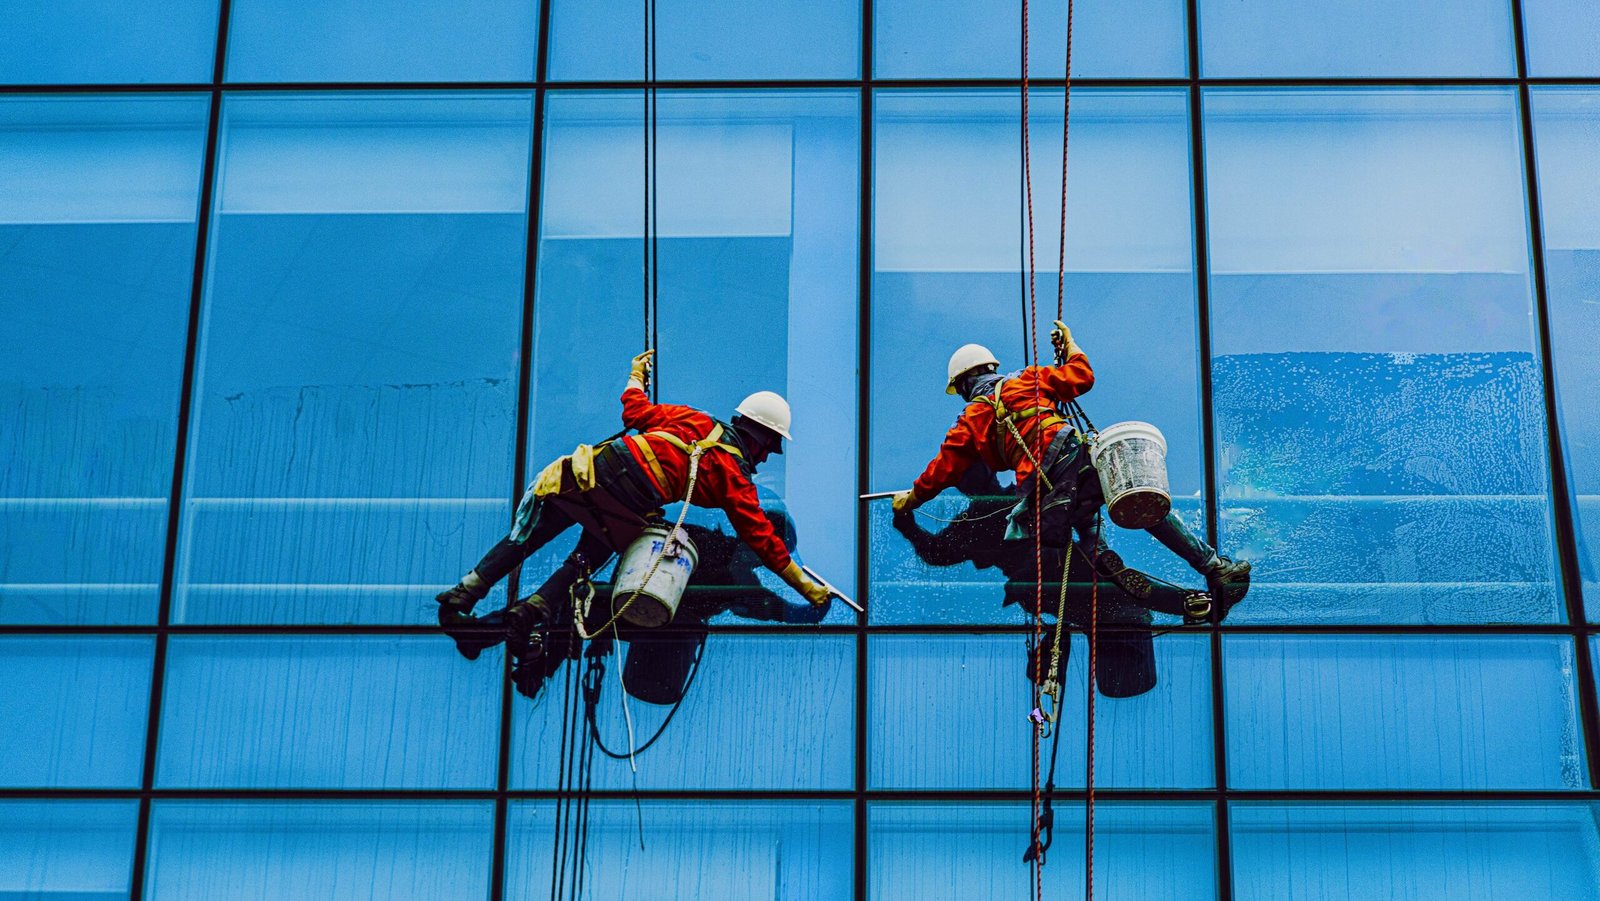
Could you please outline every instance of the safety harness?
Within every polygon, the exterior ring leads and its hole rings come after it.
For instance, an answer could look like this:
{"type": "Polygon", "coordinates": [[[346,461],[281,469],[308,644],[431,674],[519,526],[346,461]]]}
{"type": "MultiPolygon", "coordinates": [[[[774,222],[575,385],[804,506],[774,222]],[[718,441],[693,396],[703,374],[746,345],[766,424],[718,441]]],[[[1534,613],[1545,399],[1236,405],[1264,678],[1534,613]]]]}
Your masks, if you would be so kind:
{"type": "Polygon", "coordinates": [[[992,408],[995,420],[994,442],[1001,450],[1006,461],[1014,470],[1021,461],[1018,451],[1030,462],[1046,490],[1054,490],[1039,460],[1023,438],[1018,423],[1024,423],[1035,418],[1041,419],[1037,426],[1039,436],[1052,424],[1065,424],[1067,421],[1054,406],[1035,406],[1017,410],[1010,410],[1001,398],[1001,392],[1005,385],[1004,379],[995,385],[991,394],[978,396],[975,400],[992,408]],[[1012,445],[1008,450],[1005,438],[1008,432],[1012,445]]]}
{"type": "MultiPolygon", "coordinates": [[[[694,462],[705,452],[714,449],[723,450],[743,462],[744,458],[743,452],[736,446],[721,440],[728,430],[722,423],[713,420],[713,427],[707,435],[694,442],[687,442],[678,436],[662,430],[653,430],[630,436],[625,439],[645,462],[657,484],[664,492],[668,483],[666,475],[647,438],[652,437],[661,439],[686,454],[694,462]]],[[[665,498],[666,502],[671,503],[681,500],[687,503],[692,492],[692,482],[686,484],[685,496],[681,498],[665,498]]]]}

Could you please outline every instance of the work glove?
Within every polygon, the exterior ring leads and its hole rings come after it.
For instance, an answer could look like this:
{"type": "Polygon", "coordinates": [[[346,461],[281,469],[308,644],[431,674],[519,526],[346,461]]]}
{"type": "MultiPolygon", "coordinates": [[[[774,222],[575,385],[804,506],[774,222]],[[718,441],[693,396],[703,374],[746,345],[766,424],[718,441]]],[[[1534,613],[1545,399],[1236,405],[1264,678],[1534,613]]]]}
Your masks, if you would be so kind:
{"type": "Polygon", "coordinates": [[[654,349],[650,349],[632,358],[629,382],[629,387],[647,388],[650,372],[653,366],[654,349]]]}
{"type": "Polygon", "coordinates": [[[908,489],[894,494],[891,501],[893,511],[896,515],[909,513],[921,504],[912,490],[908,489]]]}
{"type": "Polygon", "coordinates": [[[798,564],[792,561],[779,573],[780,577],[814,606],[821,606],[829,602],[832,595],[827,588],[810,579],[800,568],[798,564]]]}
{"type": "Polygon", "coordinates": [[[1055,320],[1051,333],[1051,341],[1056,350],[1058,359],[1064,361],[1071,359],[1075,355],[1083,354],[1082,348],[1074,341],[1071,331],[1062,320],[1055,320]]]}

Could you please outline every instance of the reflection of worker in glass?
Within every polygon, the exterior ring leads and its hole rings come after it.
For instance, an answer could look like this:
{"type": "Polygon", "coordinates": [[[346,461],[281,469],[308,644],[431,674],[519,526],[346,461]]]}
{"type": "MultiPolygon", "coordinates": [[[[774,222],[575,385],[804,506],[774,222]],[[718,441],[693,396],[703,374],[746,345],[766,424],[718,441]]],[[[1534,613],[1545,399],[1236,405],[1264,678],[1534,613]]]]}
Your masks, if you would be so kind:
{"type": "Polygon", "coordinates": [[[757,467],[789,439],[790,409],[784,398],[771,392],[756,392],[740,403],[730,424],[689,406],[651,403],[644,390],[653,359],[653,350],[634,358],[628,384],[621,397],[623,426],[641,432],[597,447],[584,446],[550,464],[532,481],[518,506],[513,527],[456,586],[437,595],[440,622],[447,632],[481,625],[470,613],[491,587],[539,549],[577,523],[583,527],[576,548],[541,591],[502,613],[507,639],[515,657],[531,660],[541,654],[540,640],[553,621],[571,620],[570,587],[591,575],[632,542],[652,518],[660,518],[662,505],[681,501],[724,511],[737,533],[765,565],[814,605],[826,604],[830,593],[801,571],[763,513],[752,477],[757,467]]]}
{"type": "MultiPolygon", "coordinates": [[[[1106,545],[1097,524],[1103,493],[1086,444],[1075,429],[1068,429],[1058,407],[1089,391],[1095,381],[1090,364],[1064,323],[1057,321],[1051,335],[1060,364],[1052,366],[1031,366],[1007,376],[998,375],[998,359],[982,345],[968,344],[955,351],[948,366],[947,393],[960,394],[968,404],[947,433],[940,451],[910,488],[894,495],[895,514],[905,514],[956,483],[972,464],[982,462],[995,471],[1016,471],[1018,495],[1029,501],[1018,505],[1007,539],[1030,537],[1036,530],[1045,546],[1063,549],[1077,531],[1079,547],[1099,572],[1133,598],[1147,598],[1152,588],[1146,576],[1128,568],[1106,545]],[[1033,494],[1042,469],[1045,488],[1038,502],[1041,522],[1035,525],[1033,494]]],[[[1248,591],[1249,563],[1221,557],[1172,512],[1147,531],[1201,574],[1224,615],[1248,591]]],[[[1209,612],[1198,608],[1189,612],[1193,619],[1209,612]]]]}

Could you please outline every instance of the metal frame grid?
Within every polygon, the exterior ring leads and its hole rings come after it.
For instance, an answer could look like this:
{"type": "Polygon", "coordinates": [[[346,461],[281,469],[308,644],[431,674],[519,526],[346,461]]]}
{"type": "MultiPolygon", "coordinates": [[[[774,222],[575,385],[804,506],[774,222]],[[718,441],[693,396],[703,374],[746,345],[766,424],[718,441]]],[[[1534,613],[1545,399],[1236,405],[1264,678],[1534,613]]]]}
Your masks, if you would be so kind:
{"type": "MultiPolygon", "coordinates": [[[[1206,184],[1202,91],[1222,87],[1511,87],[1517,90],[1556,549],[1568,623],[1527,625],[1208,625],[1173,627],[1168,631],[1207,635],[1210,646],[1214,787],[1203,789],[1097,789],[1096,797],[1114,801],[1196,801],[1215,805],[1218,897],[1233,897],[1228,808],[1235,801],[1332,802],[1600,802],[1600,717],[1590,643],[1600,626],[1585,621],[1574,526],[1556,403],[1530,88],[1543,85],[1600,86],[1600,77],[1544,78],[1529,77],[1521,0],[1510,0],[1516,64],[1515,77],[1371,78],[1202,78],[1197,0],[1186,0],[1187,72],[1186,78],[1073,79],[1075,87],[1186,88],[1188,101],[1204,456],[1217,459],[1212,403],[1206,184]],[[1567,638],[1573,646],[1579,710],[1590,788],[1570,791],[1241,790],[1228,787],[1222,641],[1224,634],[1349,635],[1536,635],[1567,638]]],[[[552,0],[540,0],[536,77],[533,82],[229,83],[224,81],[231,0],[221,0],[211,82],[200,83],[103,85],[0,85],[0,96],[36,94],[207,93],[210,103],[205,150],[158,619],[156,626],[0,626],[0,635],[153,635],[154,653],[141,788],[135,789],[0,789],[0,799],[138,799],[139,813],[131,878],[131,898],[142,900],[149,853],[150,808],[153,800],[477,800],[495,802],[491,899],[501,901],[505,893],[507,811],[510,800],[561,799],[563,791],[509,789],[513,697],[508,672],[502,682],[498,768],[493,790],[409,790],[157,789],[154,784],[168,637],[195,634],[391,635],[436,633],[434,626],[346,625],[213,626],[172,624],[170,617],[218,145],[220,107],[227,93],[392,90],[531,90],[534,96],[514,476],[509,499],[515,503],[525,478],[545,119],[548,93],[640,89],[643,81],[550,81],[548,71],[552,0]]],[[[791,626],[732,624],[710,627],[713,633],[851,635],[855,640],[854,787],[830,791],[644,790],[637,794],[647,800],[851,801],[854,813],[853,895],[865,900],[868,886],[868,805],[887,801],[1027,801],[1026,790],[916,791],[870,789],[867,644],[869,635],[945,635],[1024,634],[1030,627],[1014,625],[869,625],[863,616],[853,625],[791,626]]],[[[873,0],[861,0],[861,78],[835,79],[659,81],[660,87],[677,90],[833,88],[860,92],[857,493],[869,491],[871,402],[873,97],[885,88],[1016,88],[1019,79],[973,78],[873,79],[873,0]]],[[[869,563],[865,551],[871,505],[861,500],[856,516],[857,592],[870,609],[869,563]]],[[[1216,544],[1218,491],[1214,464],[1204,473],[1208,539],[1216,544]]],[[[598,799],[631,799],[632,792],[595,790],[588,795],[598,799]]],[[[1056,791],[1058,801],[1082,801],[1084,789],[1056,791]]],[[[1061,87],[1064,78],[1029,78],[1034,87],[1061,87]]]]}

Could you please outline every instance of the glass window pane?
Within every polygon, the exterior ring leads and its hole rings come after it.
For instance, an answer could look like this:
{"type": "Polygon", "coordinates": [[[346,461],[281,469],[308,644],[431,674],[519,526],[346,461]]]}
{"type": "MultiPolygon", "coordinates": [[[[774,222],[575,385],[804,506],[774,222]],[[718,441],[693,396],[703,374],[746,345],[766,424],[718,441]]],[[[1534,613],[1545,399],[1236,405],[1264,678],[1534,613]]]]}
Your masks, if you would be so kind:
{"type": "Polygon", "coordinates": [[[10,338],[0,359],[0,407],[8,411],[0,436],[0,621],[31,624],[154,623],[163,564],[179,395],[192,282],[198,200],[208,107],[204,96],[14,96],[0,101],[0,333],[10,338]]]}
{"type": "Polygon", "coordinates": [[[1591,76],[1600,75],[1600,9],[1590,0],[1521,0],[1524,19],[1528,74],[1536,77],[1591,76]]]}
{"type": "MultiPolygon", "coordinates": [[[[659,104],[658,194],[659,270],[657,389],[662,402],[689,404],[726,419],[744,396],[759,389],[783,393],[793,407],[795,440],[761,467],[755,482],[768,500],[781,499],[796,526],[800,557],[848,593],[854,586],[858,237],[859,96],[856,92],[662,93],[659,104]]],[[[620,427],[620,402],[629,360],[643,345],[642,229],[643,219],[642,134],[638,93],[556,93],[549,96],[531,406],[530,473],[582,442],[597,442],[620,427]]],[[[530,557],[524,573],[548,572],[564,557],[576,535],[530,557]]],[[[733,533],[721,514],[696,511],[694,525],[733,533]]],[[[794,594],[763,568],[762,583],[792,599],[794,594]]],[[[854,622],[854,612],[836,603],[830,620],[854,622]]]]}
{"type": "MultiPolygon", "coordinates": [[[[655,5],[656,78],[661,80],[851,78],[860,72],[860,0],[770,0],[758,4],[735,0],[663,0],[655,5]]],[[[644,4],[632,0],[554,0],[551,13],[550,78],[561,80],[644,80],[644,4]]]]}
{"type": "Polygon", "coordinates": [[[48,2],[9,2],[2,7],[6,23],[5,52],[0,53],[0,83],[23,84],[191,83],[212,81],[219,0],[170,0],[160,3],[129,3],[118,0],[52,0],[48,2]]]}
{"type": "Polygon", "coordinates": [[[176,636],[169,640],[156,782],[163,787],[392,789],[485,788],[494,785],[502,669],[497,650],[470,664],[458,657],[449,643],[433,637],[336,636],[290,637],[241,636],[213,637],[176,636]]]}
{"type": "MultiPolygon", "coordinates": [[[[869,782],[876,789],[1026,789],[1030,784],[1032,729],[1024,714],[1032,705],[1024,636],[951,636],[873,636],[869,641],[869,782]]],[[[1209,653],[1205,637],[1169,635],[1154,639],[1147,633],[1116,633],[1103,631],[1097,657],[1096,785],[1103,787],[1204,787],[1213,783],[1209,653]]],[[[1055,782],[1062,789],[1084,785],[1087,643],[1075,634],[1063,668],[1060,722],[1064,731],[1055,782]]]]}
{"type": "Polygon", "coordinates": [[[517,353],[523,288],[531,99],[527,94],[229,96],[225,104],[190,457],[175,622],[433,622],[432,594],[467,571],[506,526],[515,428],[517,353]]]}
{"type": "MultiPolygon", "coordinates": [[[[874,66],[878,78],[985,77],[1016,78],[1020,76],[1020,0],[987,0],[980,2],[953,0],[878,0],[873,4],[874,66]]],[[[1074,77],[1182,77],[1187,74],[1185,6],[1182,0],[1076,0],[1073,11],[1072,66],[1074,77]]],[[[1064,75],[1067,2],[1060,0],[1030,3],[1030,76],[1060,78],[1064,75]]]]}
{"type": "Polygon", "coordinates": [[[1400,3],[1383,0],[1326,0],[1313,4],[1289,0],[1199,0],[1202,76],[1510,76],[1515,74],[1512,22],[1508,0],[1410,0],[1400,3]]]}
{"type": "Polygon", "coordinates": [[[268,901],[287,898],[432,900],[488,897],[495,813],[491,802],[193,802],[157,801],[151,811],[150,856],[144,896],[156,898],[222,898],[268,901]]]}
{"type": "Polygon", "coordinates": [[[138,788],[141,778],[149,708],[153,642],[150,638],[62,637],[13,636],[0,639],[0,684],[29,688],[0,693],[0,761],[0,788],[138,788]]]}
{"type": "Polygon", "coordinates": [[[1302,901],[1366,898],[1444,899],[1464,901],[1516,898],[1556,898],[1589,901],[1600,898],[1600,837],[1595,822],[1600,811],[1592,805],[1519,804],[1351,805],[1234,804],[1230,813],[1235,897],[1243,901],[1292,898],[1302,901]]]}
{"type": "MultiPolygon", "coordinates": [[[[847,636],[706,635],[680,634],[637,639],[625,644],[624,663],[606,657],[601,693],[594,712],[601,743],[619,758],[597,754],[590,775],[594,789],[804,790],[847,789],[853,785],[855,640],[847,636]],[[637,748],[659,733],[660,738],[636,758],[636,776],[627,759],[629,719],[637,748]],[[627,685],[627,713],[617,688],[627,685]]],[[[578,664],[569,664],[545,683],[541,702],[516,704],[513,722],[512,785],[525,788],[555,789],[559,782],[565,687],[578,664]]]]}
{"type": "Polygon", "coordinates": [[[1223,639],[1230,785],[1242,789],[1415,789],[1494,790],[1583,788],[1588,787],[1574,698],[1573,649],[1569,639],[1537,637],[1228,636],[1223,639]]]}
{"type": "Polygon", "coordinates": [[[295,0],[236,0],[231,5],[226,77],[231,81],[345,81],[358,82],[533,81],[539,3],[480,0],[444,4],[413,0],[340,0],[306,3],[295,0]]]}
{"type": "MultiPolygon", "coordinates": [[[[959,345],[976,340],[996,351],[1003,372],[1022,368],[1024,299],[1020,297],[1018,108],[1014,91],[888,92],[877,95],[875,117],[873,328],[872,487],[876,492],[906,488],[928,463],[963,405],[944,392],[947,357],[959,345]]],[[[1065,317],[1095,367],[1097,381],[1084,406],[1102,427],[1128,418],[1155,423],[1167,435],[1169,479],[1179,510],[1198,525],[1201,460],[1187,105],[1182,91],[1074,91],[1070,162],[1065,317]]],[[[917,548],[894,529],[885,498],[872,506],[873,620],[880,623],[1017,621],[1019,614],[999,611],[1002,580],[1022,581],[1032,599],[1032,548],[1024,560],[944,559],[928,547],[947,519],[968,518],[975,548],[993,549],[1005,517],[976,518],[1007,505],[1001,498],[971,499],[949,490],[917,514],[917,548]]],[[[1060,206],[1060,91],[1040,91],[1032,128],[1038,302],[1042,330],[1054,317],[1060,206]]],[[[1171,580],[1199,585],[1199,577],[1147,535],[1116,530],[1109,540],[1129,563],[1171,580]]],[[[1009,495],[1010,475],[983,493],[1009,495]]]]}
{"type": "Polygon", "coordinates": [[[0,801],[0,898],[17,899],[69,898],[84,901],[107,901],[128,897],[138,811],[138,801],[74,801],[55,799],[44,801],[0,801]]]}
{"type": "MultiPolygon", "coordinates": [[[[875,898],[915,898],[924,901],[1033,896],[1029,866],[1019,862],[1031,839],[1029,804],[948,804],[898,803],[872,805],[869,810],[869,895],[875,898]]],[[[1139,804],[1099,802],[1095,807],[1095,895],[1121,899],[1211,898],[1216,884],[1213,806],[1202,804],[1139,804]]],[[[1084,891],[1084,811],[1081,802],[1056,802],[1054,840],[1043,875],[1045,897],[1076,898],[1084,891]]]]}
{"type": "Polygon", "coordinates": [[[1533,332],[1524,182],[1515,96],[1510,90],[1217,91],[1204,97],[1210,232],[1213,376],[1224,546],[1256,562],[1255,588],[1233,616],[1241,621],[1440,622],[1551,622],[1564,618],[1554,568],[1541,379],[1533,332]]]}
{"type": "MultiPolygon", "coordinates": [[[[849,802],[644,802],[641,813],[630,801],[593,801],[589,806],[583,887],[585,895],[598,899],[655,898],[698,898],[737,901],[789,898],[847,898],[852,892],[853,817],[849,802]],[[641,849],[639,834],[641,816],[646,839],[641,849]]],[[[556,805],[554,801],[512,802],[507,817],[506,897],[541,897],[550,890],[556,805]]],[[[570,850],[567,857],[568,874],[575,872],[570,850]]]]}
{"type": "Polygon", "coordinates": [[[1600,475],[1600,401],[1593,389],[1600,381],[1600,243],[1600,89],[1539,89],[1532,94],[1544,243],[1544,257],[1554,369],[1565,460],[1574,510],[1580,574],[1590,621],[1600,621],[1600,475]]]}

